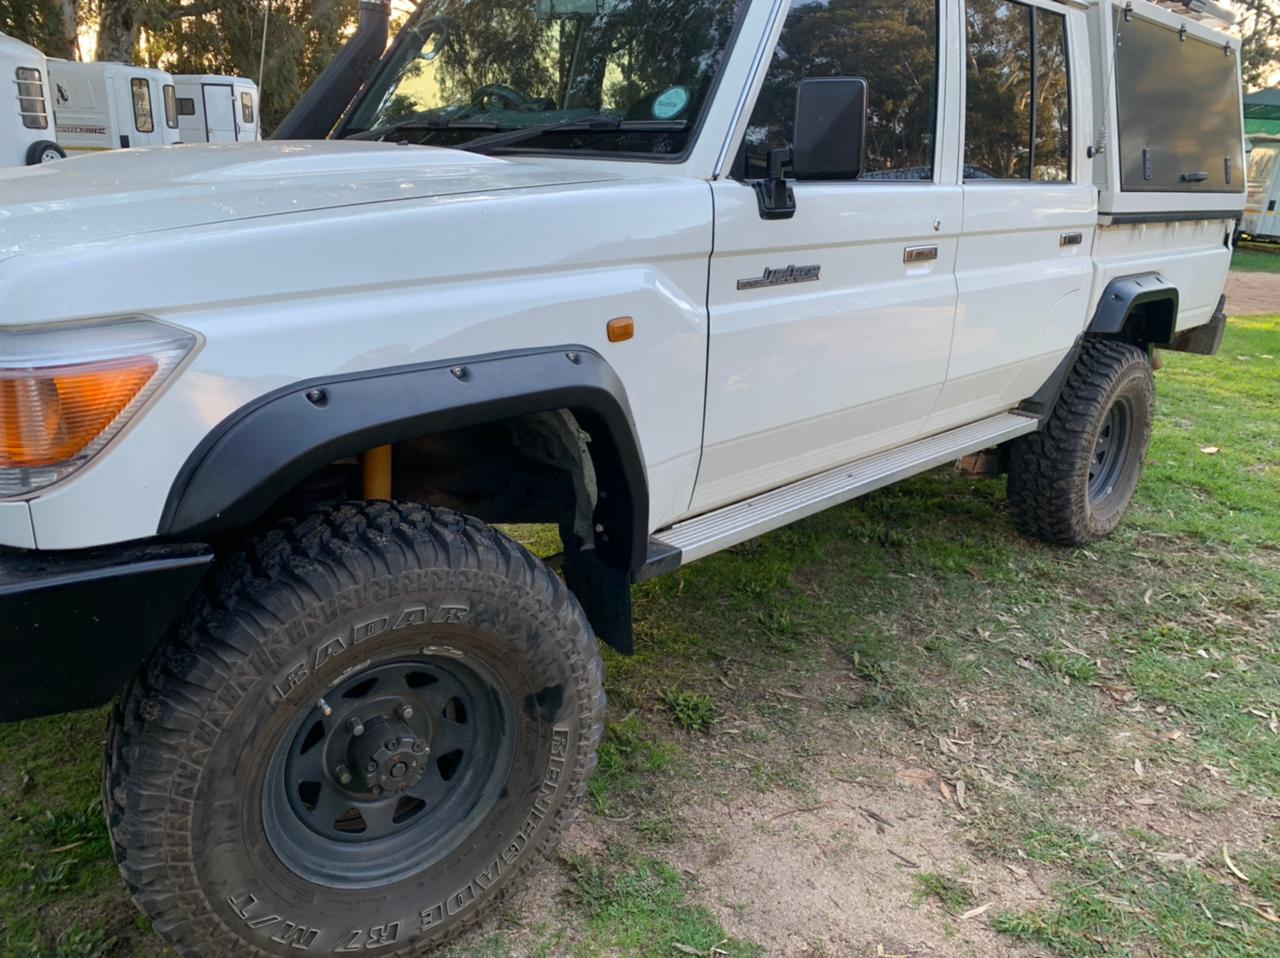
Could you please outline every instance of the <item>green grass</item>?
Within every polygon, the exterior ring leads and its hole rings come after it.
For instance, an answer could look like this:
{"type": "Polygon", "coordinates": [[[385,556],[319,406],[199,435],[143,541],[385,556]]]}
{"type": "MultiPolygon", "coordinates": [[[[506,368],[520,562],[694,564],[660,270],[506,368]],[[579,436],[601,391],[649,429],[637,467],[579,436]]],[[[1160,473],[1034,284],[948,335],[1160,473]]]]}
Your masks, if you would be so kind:
{"type": "Polygon", "coordinates": [[[961,880],[936,872],[920,872],[912,875],[916,886],[916,901],[933,900],[940,904],[947,912],[956,915],[972,907],[976,901],[973,889],[961,880]]]}
{"type": "Polygon", "coordinates": [[[1251,272],[1280,272],[1280,247],[1261,246],[1255,244],[1236,249],[1233,256],[1231,268],[1236,271],[1251,272]]]}
{"type": "Polygon", "coordinates": [[[711,955],[714,948],[727,958],[751,958],[761,953],[755,945],[730,938],[706,908],[690,904],[684,880],[678,873],[658,861],[625,853],[616,853],[599,863],[580,858],[569,858],[568,862],[572,877],[572,893],[588,917],[586,933],[575,954],[586,957],[622,954],[643,958],[665,958],[677,954],[711,955]]]}

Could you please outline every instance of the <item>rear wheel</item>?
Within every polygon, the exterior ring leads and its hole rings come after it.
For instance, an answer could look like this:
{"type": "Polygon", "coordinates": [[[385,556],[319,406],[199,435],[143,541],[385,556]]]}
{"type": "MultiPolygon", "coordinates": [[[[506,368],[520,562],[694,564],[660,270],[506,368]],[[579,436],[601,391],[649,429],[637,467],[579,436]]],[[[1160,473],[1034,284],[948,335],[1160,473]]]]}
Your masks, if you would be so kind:
{"type": "Polygon", "coordinates": [[[112,720],[104,790],[109,822],[124,878],[155,927],[187,956],[337,954],[375,949],[393,955],[420,954],[451,938],[482,915],[550,848],[574,812],[594,764],[603,718],[602,666],[594,638],[577,603],[544,564],[492,529],[454,513],[405,505],[353,505],[281,526],[225,565],[215,590],[187,627],[131,686],[112,720]]]}
{"type": "Polygon", "coordinates": [[[1109,535],[1124,517],[1139,482],[1151,436],[1154,417],[1155,388],[1151,365],[1144,351],[1122,342],[1088,342],[1070,375],[1059,400],[1041,430],[1013,442],[1009,460],[1009,500],[1016,527],[1024,533],[1057,545],[1084,545],[1109,535]]]}

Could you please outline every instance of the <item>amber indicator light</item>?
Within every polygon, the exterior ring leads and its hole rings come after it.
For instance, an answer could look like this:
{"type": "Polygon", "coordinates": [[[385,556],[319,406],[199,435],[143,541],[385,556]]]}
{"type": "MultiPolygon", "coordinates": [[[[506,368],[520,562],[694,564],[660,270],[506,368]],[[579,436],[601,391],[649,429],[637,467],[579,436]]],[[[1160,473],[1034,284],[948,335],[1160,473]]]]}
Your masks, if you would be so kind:
{"type": "Polygon", "coordinates": [[[608,338],[610,343],[618,343],[631,340],[635,334],[635,320],[631,317],[620,317],[612,320],[607,324],[608,338]]]}

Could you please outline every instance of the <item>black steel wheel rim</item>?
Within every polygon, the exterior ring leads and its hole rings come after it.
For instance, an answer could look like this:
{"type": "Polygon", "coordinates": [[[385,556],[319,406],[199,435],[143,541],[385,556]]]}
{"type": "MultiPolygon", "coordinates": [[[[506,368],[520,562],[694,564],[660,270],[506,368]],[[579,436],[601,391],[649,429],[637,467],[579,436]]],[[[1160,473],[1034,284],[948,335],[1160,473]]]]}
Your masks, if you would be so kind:
{"type": "Polygon", "coordinates": [[[1090,464],[1088,483],[1088,494],[1091,505],[1097,506],[1103,504],[1115,490],[1128,464],[1134,416],[1127,399],[1119,398],[1113,403],[1106,416],[1096,442],[1090,464]]]}
{"type": "Polygon", "coordinates": [[[283,864],[301,878],[330,887],[358,889],[381,887],[420,873],[450,854],[480,825],[504,789],[515,750],[515,714],[504,686],[487,666],[451,648],[427,648],[420,653],[371,664],[342,678],[281,736],[267,769],[263,798],[263,823],[269,843],[283,864]]]}

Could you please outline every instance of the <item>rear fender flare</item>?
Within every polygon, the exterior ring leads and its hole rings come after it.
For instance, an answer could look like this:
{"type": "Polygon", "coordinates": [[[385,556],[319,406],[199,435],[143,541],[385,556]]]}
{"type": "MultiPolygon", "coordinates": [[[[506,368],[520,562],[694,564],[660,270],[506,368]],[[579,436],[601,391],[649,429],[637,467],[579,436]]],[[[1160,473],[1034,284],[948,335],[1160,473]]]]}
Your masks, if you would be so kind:
{"type": "Polygon", "coordinates": [[[1175,339],[1180,302],[1179,290],[1156,271],[1115,278],[1107,285],[1086,334],[1094,338],[1122,340],[1141,347],[1168,346],[1175,339]]]}

